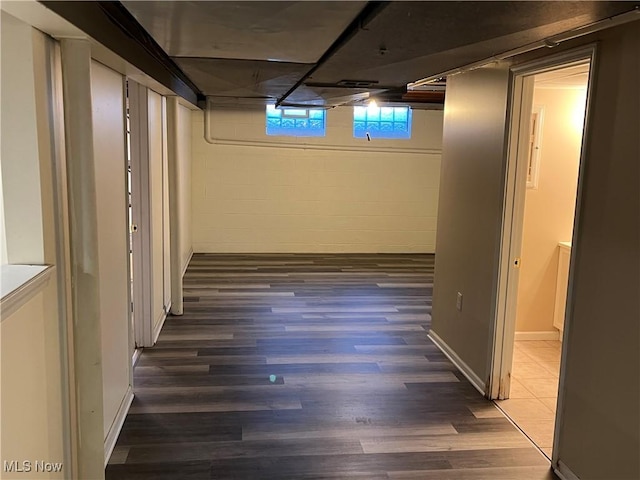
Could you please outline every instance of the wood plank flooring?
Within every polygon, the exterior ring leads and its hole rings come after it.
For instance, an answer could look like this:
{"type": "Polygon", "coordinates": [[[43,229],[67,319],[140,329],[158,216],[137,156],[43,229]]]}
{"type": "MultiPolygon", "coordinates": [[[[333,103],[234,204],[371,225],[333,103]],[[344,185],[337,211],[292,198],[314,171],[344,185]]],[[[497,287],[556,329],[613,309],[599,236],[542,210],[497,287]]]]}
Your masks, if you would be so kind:
{"type": "Polygon", "coordinates": [[[180,317],[169,316],[155,347],[144,350],[134,371],[135,398],[106,471],[107,480],[137,479],[328,479],[553,480],[547,461],[492,403],[484,399],[427,338],[430,319],[434,256],[426,255],[197,255],[193,258],[185,278],[185,314],[180,317]]]}

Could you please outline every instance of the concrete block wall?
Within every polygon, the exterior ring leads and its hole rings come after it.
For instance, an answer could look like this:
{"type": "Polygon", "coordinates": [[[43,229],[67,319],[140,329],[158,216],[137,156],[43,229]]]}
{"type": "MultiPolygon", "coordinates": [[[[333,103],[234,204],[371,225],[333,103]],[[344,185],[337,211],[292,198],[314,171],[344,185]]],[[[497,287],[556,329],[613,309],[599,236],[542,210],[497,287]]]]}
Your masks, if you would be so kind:
{"type": "Polygon", "coordinates": [[[325,138],[272,137],[265,135],[265,109],[213,111],[209,133],[217,143],[212,145],[204,139],[204,112],[194,112],[192,120],[193,181],[192,186],[193,242],[195,252],[389,252],[434,252],[440,166],[440,152],[442,128],[442,111],[413,111],[412,140],[378,140],[354,139],[352,135],[352,108],[342,107],[327,112],[327,134],[325,138]]]}

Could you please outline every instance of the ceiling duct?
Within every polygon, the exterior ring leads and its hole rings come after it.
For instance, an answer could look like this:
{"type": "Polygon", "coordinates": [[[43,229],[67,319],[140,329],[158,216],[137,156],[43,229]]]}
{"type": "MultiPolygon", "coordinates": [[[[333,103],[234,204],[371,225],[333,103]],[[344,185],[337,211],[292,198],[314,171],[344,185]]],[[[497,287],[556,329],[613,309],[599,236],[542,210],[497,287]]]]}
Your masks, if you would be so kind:
{"type": "Polygon", "coordinates": [[[312,68],[302,77],[276,102],[276,106],[279,106],[319,68],[325,63],[360,31],[392,2],[376,2],[368,2],[361,12],[357,16],[347,27],[343,32],[332,44],[328,49],[318,60],[312,68]]]}
{"type": "Polygon", "coordinates": [[[380,82],[372,80],[342,80],[336,83],[338,86],[348,88],[368,88],[376,86],[380,82]]]}

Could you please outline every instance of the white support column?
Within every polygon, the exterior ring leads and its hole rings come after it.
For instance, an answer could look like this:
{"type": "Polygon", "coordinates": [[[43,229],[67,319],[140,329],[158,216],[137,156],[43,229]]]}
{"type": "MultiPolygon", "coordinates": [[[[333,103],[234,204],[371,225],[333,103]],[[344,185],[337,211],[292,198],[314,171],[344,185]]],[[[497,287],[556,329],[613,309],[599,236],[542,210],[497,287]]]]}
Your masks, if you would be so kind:
{"type": "Polygon", "coordinates": [[[169,176],[169,201],[170,223],[171,281],[171,295],[172,301],[171,314],[178,315],[183,315],[183,267],[181,258],[182,250],[180,230],[181,226],[180,211],[180,177],[178,139],[179,131],[178,112],[179,106],[178,97],[167,97],[168,146],[169,176]]]}
{"type": "Polygon", "coordinates": [[[76,382],[78,444],[78,479],[104,479],[104,444],[102,364],[97,232],[98,222],[96,206],[95,169],[93,138],[91,92],[91,54],[89,41],[63,38],[61,45],[66,143],[70,233],[72,293],[74,367],[76,382]]]}

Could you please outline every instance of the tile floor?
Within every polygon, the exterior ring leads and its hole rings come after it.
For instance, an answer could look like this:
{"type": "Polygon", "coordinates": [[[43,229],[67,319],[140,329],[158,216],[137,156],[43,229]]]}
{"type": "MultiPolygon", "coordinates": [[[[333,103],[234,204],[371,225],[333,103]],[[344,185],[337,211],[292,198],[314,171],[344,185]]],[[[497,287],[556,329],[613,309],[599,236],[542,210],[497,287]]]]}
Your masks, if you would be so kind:
{"type": "Polygon", "coordinates": [[[540,341],[527,340],[515,342],[510,396],[509,400],[500,400],[495,403],[510,417],[512,421],[522,429],[537,446],[550,458],[552,450],[561,352],[561,341],[540,341]]]}

